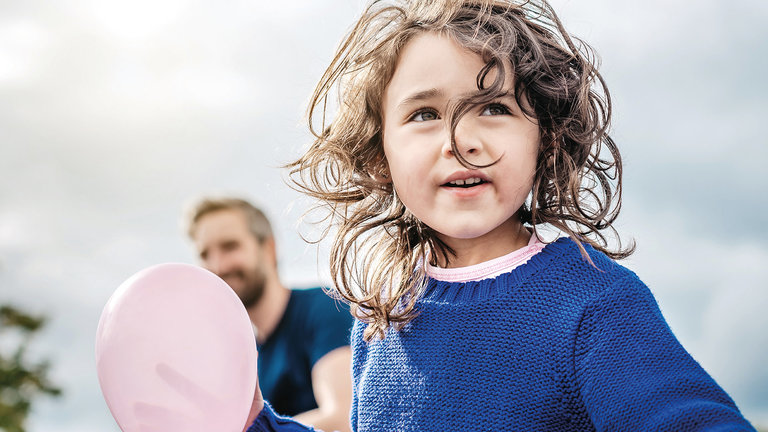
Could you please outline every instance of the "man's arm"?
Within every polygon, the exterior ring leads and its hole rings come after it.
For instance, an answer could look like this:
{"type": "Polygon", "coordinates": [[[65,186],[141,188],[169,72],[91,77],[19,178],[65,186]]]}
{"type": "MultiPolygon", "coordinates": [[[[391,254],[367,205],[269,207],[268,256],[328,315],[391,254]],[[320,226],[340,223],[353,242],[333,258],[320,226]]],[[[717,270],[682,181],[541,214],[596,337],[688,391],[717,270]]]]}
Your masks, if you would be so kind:
{"type": "Polygon", "coordinates": [[[313,392],[319,408],[296,415],[295,420],[327,432],[335,431],[350,432],[350,409],[352,397],[351,366],[351,350],[349,346],[344,346],[332,350],[317,360],[311,371],[313,392]]]}

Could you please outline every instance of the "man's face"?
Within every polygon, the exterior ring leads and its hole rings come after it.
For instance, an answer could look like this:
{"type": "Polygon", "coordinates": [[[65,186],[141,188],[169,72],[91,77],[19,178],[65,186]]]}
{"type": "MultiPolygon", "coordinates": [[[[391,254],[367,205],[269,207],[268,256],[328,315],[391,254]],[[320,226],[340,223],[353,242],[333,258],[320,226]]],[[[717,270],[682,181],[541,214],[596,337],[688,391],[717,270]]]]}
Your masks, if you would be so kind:
{"type": "Polygon", "coordinates": [[[236,209],[225,209],[206,214],[199,221],[193,234],[193,238],[202,266],[221,277],[234,291],[239,297],[246,308],[256,304],[263,294],[268,272],[267,251],[263,244],[248,230],[246,218],[242,212],[236,209]]]}

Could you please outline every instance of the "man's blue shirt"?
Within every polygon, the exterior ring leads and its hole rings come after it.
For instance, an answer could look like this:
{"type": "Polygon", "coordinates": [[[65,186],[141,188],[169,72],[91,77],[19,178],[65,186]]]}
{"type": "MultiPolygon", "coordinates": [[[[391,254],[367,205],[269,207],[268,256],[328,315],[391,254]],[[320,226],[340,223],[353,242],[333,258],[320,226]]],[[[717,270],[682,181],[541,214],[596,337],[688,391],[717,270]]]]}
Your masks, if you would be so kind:
{"type": "Polygon", "coordinates": [[[350,344],[350,331],[353,321],[347,306],[328,297],[320,287],[302,290],[292,290],[286,309],[277,327],[265,342],[259,346],[258,369],[259,381],[263,396],[279,414],[292,416],[318,407],[312,388],[311,371],[315,363],[327,353],[337,348],[350,344]]]}

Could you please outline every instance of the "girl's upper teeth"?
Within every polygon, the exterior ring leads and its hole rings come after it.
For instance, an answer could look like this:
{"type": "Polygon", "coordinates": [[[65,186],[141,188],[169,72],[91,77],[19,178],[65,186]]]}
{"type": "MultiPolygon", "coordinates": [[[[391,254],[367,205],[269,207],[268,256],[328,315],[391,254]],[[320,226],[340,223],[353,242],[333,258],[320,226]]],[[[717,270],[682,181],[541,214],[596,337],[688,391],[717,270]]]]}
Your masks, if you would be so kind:
{"type": "Polygon", "coordinates": [[[470,185],[474,184],[479,183],[482,181],[480,178],[468,178],[468,179],[451,181],[450,184],[457,185],[466,185],[464,184],[470,185]]]}

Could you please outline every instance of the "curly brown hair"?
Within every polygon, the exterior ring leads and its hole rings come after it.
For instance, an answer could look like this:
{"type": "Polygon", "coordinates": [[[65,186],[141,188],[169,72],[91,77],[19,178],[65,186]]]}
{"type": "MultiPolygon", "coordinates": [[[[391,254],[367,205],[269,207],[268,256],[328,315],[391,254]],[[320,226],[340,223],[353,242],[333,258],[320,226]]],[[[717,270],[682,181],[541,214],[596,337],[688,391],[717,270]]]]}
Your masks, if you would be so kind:
{"type": "Polygon", "coordinates": [[[408,0],[394,3],[375,1],[369,6],[339,46],[335,56],[318,83],[308,107],[308,123],[315,140],[303,156],[289,165],[291,181],[299,190],[321,201],[320,207],[329,211],[323,221],[328,223],[320,238],[335,234],[329,260],[338,295],[353,304],[356,315],[368,324],[364,338],[383,337],[390,324],[397,329],[415,317],[415,304],[426,283],[425,266],[418,263],[425,256],[446,258],[454,253],[430,228],[413,216],[397,197],[392,184],[381,179],[387,171],[382,142],[382,96],[392,77],[401,50],[417,33],[432,32],[446,35],[466,49],[481,56],[486,64],[477,77],[478,92],[459,101],[449,114],[453,153],[465,167],[478,167],[468,162],[456,147],[454,134],[461,117],[474,107],[494,100],[504,92],[505,68],[511,67],[514,78],[514,94],[519,106],[538,121],[541,140],[530,200],[518,213],[522,222],[535,228],[546,224],[574,238],[588,260],[582,241],[618,260],[632,254],[634,244],[622,249],[620,239],[612,225],[620,210],[622,165],[618,149],[608,133],[612,103],[603,79],[597,70],[597,59],[589,45],[569,35],[547,1],[453,0],[408,0]],[[335,112],[329,117],[328,102],[334,90],[338,91],[335,112]],[[486,77],[495,69],[493,82],[485,86],[486,77]],[[619,241],[617,248],[610,251],[609,240],[619,241]]]}

